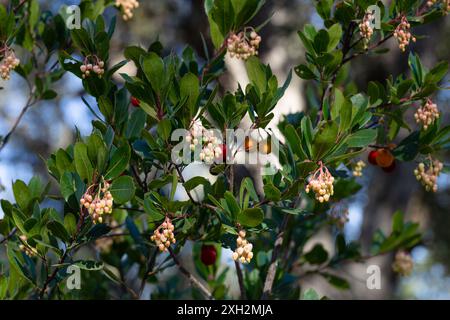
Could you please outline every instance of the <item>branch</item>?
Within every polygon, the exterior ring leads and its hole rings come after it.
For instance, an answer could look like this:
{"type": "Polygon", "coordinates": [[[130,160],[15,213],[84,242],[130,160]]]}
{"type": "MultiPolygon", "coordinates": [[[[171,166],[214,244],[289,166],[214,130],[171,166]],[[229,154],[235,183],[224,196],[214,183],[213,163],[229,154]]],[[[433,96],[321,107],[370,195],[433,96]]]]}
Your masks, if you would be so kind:
{"type": "Polygon", "coordinates": [[[0,241],[0,245],[6,242],[17,232],[17,228],[15,226],[10,233],[0,241]]]}
{"type": "Polygon", "coordinates": [[[20,8],[26,3],[29,1],[27,0],[22,0],[13,10],[14,13],[17,13],[20,8]]]}
{"type": "Polygon", "coordinates": [[[238,281],[240,289],[241,296],[241,300],[247,300],[246,292],[245,289],[243,276],[242,271],[240,267],[240,265],[238,261],[235,261],[235,265],[237,273],[238,281]]]}
{"type": "Polygon", "coordinates": [[[183,273],[189,280],[189,281],[201,291],[207,299],[211,300],[214,299],[214,298],[207,288],[197,279],[186,269],[182,266],[180,262],[175,255],[170,247],[169,246],[168,250],[173,260],[178,267],[182,274],[183,273]]]}
{"type": "Polygon", "coordinates": [[[273,250],[271,262],[267,274],[264,284],[263,293],[260,300],[264,300],[268,299],[272,292],[273,285],[276,273],[277,267],[278,262],[277,261],[280,250],[283,244],[284,233],[289,223],[291,216],[290,214],[285,214],[284,218],[275,242],[275,246],[273,250]]]}
{"type": "Polygon", "coordinates": [[[30,107],[34,105],[37,101],[38,100],[32,101],[32,100],[34,93],[34,89],[33,89],[28,99],[26,104],[22,109],[18,117],[10,130],[5,136],[2,141],[0,147],[0,152],[2,151],[17,128],[23,117],[30,107]]]}
{"type": "Polygon", "coordinates": [[[141,284],[138,295],[141,297],[143,293],[145,286],[147,280],[150,274],[150,272],[153,268],[155,264],[158,249],[155,249],[153,253],[154,254],[150,254],[148,259],[145,273],[142,279],[141,284]]]}

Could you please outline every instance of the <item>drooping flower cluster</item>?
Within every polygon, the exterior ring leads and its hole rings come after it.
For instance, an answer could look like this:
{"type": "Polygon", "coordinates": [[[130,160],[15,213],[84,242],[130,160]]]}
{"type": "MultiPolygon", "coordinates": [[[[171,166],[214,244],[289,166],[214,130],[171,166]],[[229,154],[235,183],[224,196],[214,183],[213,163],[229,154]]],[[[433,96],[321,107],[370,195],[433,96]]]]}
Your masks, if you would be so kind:
{"type": "Polygon", "coordinates": [[[91,75],[93,73],[97,75],[100,79],[102,77],[105,71],[104,69],[105,63],[96,56],[89,56],[87,57],[86,57],[83,63],[80,67],[80,71],[82,72],[82,78],[85,79],[91,75]]]}
{"type": "Polygon", "coordinates": [[[430,159],[430,163],[428,169],[424,163],[420,163],[414,171],[417,180],[420,181],[427,191],[437,192],[438,188],[437,181],[439,175],[443,168],[443,164],[439,161],[437,159],[433,160],[430,159]]]}
{"type": "Polygon", "coordinates": [[[16,57],[13,50],[5,46],[3,49],[0,49],[0,56],[2,56],[2,59],[0,63],[0,75],[3,80],[9,80],[11,71],[15,69],[20,64],[20,60],[16,57]]]}
{"type": "Polygon", "coordinates": [[[414,116],[416,120],[417,123],[421,123],[422,124],[424,129],[426,130],[435,120],[439,118],[440,114],[436,104],[434,103],[429,99],[427,99],[426,103],[418,109],[414,116]]]}
{"type": "Polygon", "coordinates": [[[410,24],[405,16],[403,16],[400,23],[396,28],[394,32],[394,36],[397,40],[399,44],[399,48],[403,53],[406,49],[406,46],[409,45],[410,41],[416,42],[416,38],[411,34],[410,29],[410,24]]]}
{"type": "Polygon", "coordinates": [[[245,30],[240,32],[237,34],[232,34],[228,37],[227,42],[227,49],[231,57],[235,57],[239,59],[247,60],[249,57],[253,56],[258,55],[258,49],[261,41],[261,37],[253,30],[253,28],[246,28],[245,30]],[[250,33],[246,30],[250,29],[250,33]]]}
{"type": "Polygon", "coordinates": [[[366,163],[364,161],[360,160],[361,161],[358,161],[353,169],[353,176],[357,177],[361,177],[362,175],[362,171],[365,166],[366,168],[366,163]]]}
{"type": "Polygon", "coordinates": [[[202,124],[200,120],[194,120],[191,125],[190,131],[186,137],[186,141],[190,144],[190,150],[192,151],[196,150],[197,146],[201,146],[201,150],[199,154],[199,160],[204,162],[210,164],[215,160],[222,159],[223,155],[223,151],[220,140],[215,134],[214,130],[209,130],[205,128],[202,124]]]}
{"type": "Polygon", "coordinates": [[[115,5],[122,8],[123,15],[122,16],[123,20],[127,21],[131,19],[133,16],[133,10],[138,8],[139,6],[139,2],[136,0],[116,0],[115,5]]]}
{"type": "Polygon", "coordinates": [[[324,202],[328,202],[330,198],[334,193],[333,182],[334,182],[334,178],[330,173],[326,167],[321,164],[320,167],[313,175],[310,179],[305,189],[306,193],[308,193],[312,190],[315,194],[315,199],[322,203],[324,202]]]}
{"type": "Polygon", "coordinates": [[[233,260],[238,261],[242,263],[250,263],[251,260],[253,256],[252,248],[253,250],[253,245],[246,240],[246,233],[244,230],[240,230],[239,233],[238,237],[236,241],[237,247],[235,251],[233,252],[232,256],[233,260]]]}
{"type": "Polygon", "coordinates": [[[371,22],[374,18],[372,14],[373,13],[367,12],[364,16],[362,21],[360,22],[359,27],[359,32],[362,38],[363,38],[364,46],[366,48],[374,32],[371,25],[371,22]]]}
{"type": "Polygon", "coordinates": [[[38,254],[37,249],[33,247],[28,244],[26,235],[21,235],[19,236],[21,243],[19,246],[19,249],[24,252],[27,256],[32,257],[36,256],[38,254]]]}
{"type": "Polygon", "coordinates": [[[173,232],[174,230],[174,226],[171,221],[167,216],[165,220],[156,230],[155,228],[154,234],[150,237],[151,241],[155,242],[156,245],[161,252],[165,252],[169,248],[172,243],[175,244],[176,240],[173,232]]]}
{"type": "Polygon", "coordinates": [[[402,276],[408,276],[412,273],[413,267],[414,265],[413,260],[410,254],[404,251],[398,251],[396,254],[394,263],[393,263],[392,267],[394,271],[402,276]]]}
{"type": "Polygon", "coordinates": [[[87,209],[95,224],[103,222],[103,214],[111,214],[113,207],[113,197],[110,191],[109,192],[110,184],[105,181],[99,188],[97,193],[93,195],[91,192],[91,188],[95,185],[93,185],[89,188],[80,200],[80,204],[87,209]]]}

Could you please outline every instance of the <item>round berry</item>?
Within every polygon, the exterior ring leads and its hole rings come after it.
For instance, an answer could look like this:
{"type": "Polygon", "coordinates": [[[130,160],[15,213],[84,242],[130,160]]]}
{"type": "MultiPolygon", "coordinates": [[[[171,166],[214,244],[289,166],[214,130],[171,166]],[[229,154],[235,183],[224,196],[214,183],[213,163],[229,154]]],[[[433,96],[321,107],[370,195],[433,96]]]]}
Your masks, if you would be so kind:
{"type": "Polygon", "coordinates": [[[384,169],[382,170],[388,173],[390,173],[394,171],[396,167],[396,163],[394,160],[391,165],[387,167],[383,167],[382,169],[384,169]]]}
{"type": "Polygon", "coordinates": [[[201,252],[201,260],[203,264],[207,266],[212,265],[216,262],[217,254],[217,252],[215,246],[211,245],[202,245],[201,252]]]}
{"type": "Polygon", "coordinates": [[[131,97],[131,104],[136,107],[139,107],[140,106],[140,102],[137,98],[133,97],[131,97]]]}
{"type": "Polygon", "coordinates": [[[377,165],[376,159],[378,154],[378,151],[377,150],[373,150],[369,153],[368,158],[368,162],[373,165],[377,165]]]}
{"type": "Polygon", "coordinates": [[[391,152],[387,149],[379,149],[376,157],[376,161],[377,165],[383,168],[386,168],[391,166],[395,159],[391,152]]]}

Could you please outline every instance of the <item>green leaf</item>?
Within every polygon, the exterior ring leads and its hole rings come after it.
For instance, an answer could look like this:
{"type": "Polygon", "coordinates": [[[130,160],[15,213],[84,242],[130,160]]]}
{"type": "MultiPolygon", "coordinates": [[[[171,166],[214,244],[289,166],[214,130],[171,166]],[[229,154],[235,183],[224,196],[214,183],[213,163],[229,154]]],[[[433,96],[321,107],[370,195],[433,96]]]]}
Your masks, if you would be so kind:
{"type": "Polygon", "coordinates": [[[146,77],[152,86],[153,90],[159,95],[161,95],[165,76],[164,64],[162,59],[154,52],[150,52],[149,54],[145,56],[142,62],[142,68],[146,77]]]}
{"type": "Polygon", "coordinates": [[[75,216],[71,213],[69,213],[65,215],[64,220],[64,227],[70,235],[74,235],[76,231],[77,227],[77,224],[75,216]]]}
{"type": "Polygon", "coordinates": [[[317,54],[322,54],[320,53],[326,52],[329,45],[329,40],[330,42],[329,36],[327,31],[322,29],[323,30],[319,30],[319,31],[314,38],[314,42],[313,45],[315,50],[317,54]]]}
{"type": "Polygon", "coordinates": [[[104,266],[103,262],[99,261],[85,260],[81,260],[74,262],[72,265],[76,266],[83,270],[92,271],[97,271],[102,270],[104,266]]]}
{"type": "Polygon", "coordinates": [[[135,191],[135,186],[133,180],[130,176],[120,176],[120,177],[114,180],[111,186],[110,191],[113,197],[115,202],[119,204],[123,204],[129,201],[134,197],[135,191]]]}
{"type": "Polygon", "coordinates": [[[163,119],[158,123],[157,130],[158,133],[164,141],[166,141],[170,138],[172,129],[172,126],[170,120],[170,119],[165,118],[167,119],[163,119]]]}
{"type": "Polygon", "coordinates": [[[113,154],[108,167],[105,174],[105,179],[109,180],[117,177],[121,174],[128,168],[130,157],[130,148],[128,144],[125,145],[117,149],[113,154]]]}
{"type": "Polygon", "coordinates": [[[252,84],[258,89],[260,94],[261,94],[265,93],[267,85],[267,83],[265,69],[264,65],[259,61],[259,59],[253,56],[249,58],[246,62],[246,68],[249,79],[252,84]]]}
{"type": "Polygon", "coordinates": [[[273,201],[275,201],[275,202],[280,200],[282,194],[280,190],[271,183],[268,183],[264,185],[264,189],[265,199],[273,201]]]}
{"type": "Polygon", "coordinates": [[[324,263],[328,258],[328,253],[323,247],[321,244],[316,244],[309,252],[304,255],[304,258],[311,264],[319,264],[317,265],[324,263]]]}
{"type": "Polygon", "coordinates": [[[320,300],[320,298],[318,294],[314,289],[310,288],[311,289],[306,290],[303,295],[303,300],[320,300]]]}
{"type": "Polygon", "coordinates": [[[22,210],[26,210],[28,207],[32,198],[31,193],[27,185],[21,180],[17,180],[13,185],[13,191],[15,199],[17,203],[22,210]]]}
{"type": "Polygon", "coordinates": [[[350,285],[347,280],[344,279],[340,277],[333,275],[329,273],[321,273],[322,276],[332,285],[337,288],[342,290],[346,290],[350,288],[350,285]]]}
{"type": "MultiPolygon", "coordinates": [[[[346,132],[350,127],[352,120],[352,110],[353,108],[351,102],[347,99],[343,98],[345,99],[340,107],[339,116],[340,114],[339,131],[340,132],[346,132]]],[[[338,99],[340,99],[339,94],[338,95],[338,99]]]]}
{"type": "Polygon", "coordinates": [[[377,130],[375,129],[362,129],[364,130],[357,131],[357,132],[350,135],[348,137],[346,141],[348,147],[364,147],[368,145],[376,139],[377,134],[377,130]]]}
{"type": "Polygon", "coordinates": [[[248,227],[255,227],[257,226],[263,221],[264,217],[264,213],[261,208],[247,208],[239,213],[237,217],[237,221],[242,225],[248,227]]]}
{"type": "Polygon", "coordinates": [[[47,225],[48,230],[56,237],[59,238],[65,242],[67,242],[70,240],[70,236],[66,229],[65,228],[60,222],[56,221],[50,221],[47,225]]]}
{"type": "Polygon", "coordinates": [[[127,125],[126,136],[128,139],[140,137],[141,133],[141,132],[144,128],[147,120],[147,115],[145,111],[141,109],[136,109],[132,113],[127,125]]]}
{"type": "Polygon", "coordinates": [[[335,49],[336,47],[339,43],[342,36],[342,29],[340,24],[338,23],[337,23],[333,25],[328,29],[329,39],[329,41],[327,51],[329,52],[335,49]]]}
{"type": "Polygon", "coordinates": [[[301,64],[294,68],[295,73],[301,78],[307,80],[315,79],[317,78],[313,71],[310,68],[303,64],[301,64]]]}
{"type": "Polygon", "coordinates": [[[79,142],[75,144],[74,151],[74,155],[75,167],[79,175],[83,180],[87,180],[89,184],[92,180],[93,176],[93,169],[92,165],[88,156],[87,147],[84,143],[80,142],[79,142]]]}
{"type": "Polygon", "coordinates": [[[181,78],[180,83],[180,90],[181,98],[185,98],[188,97],[187,101],[187,105],[190,111],[190,116],[193,117],[196,110],[197,101],[199,96],[199,80],[197,76],[192,73],[187,73],[181,78]]]}

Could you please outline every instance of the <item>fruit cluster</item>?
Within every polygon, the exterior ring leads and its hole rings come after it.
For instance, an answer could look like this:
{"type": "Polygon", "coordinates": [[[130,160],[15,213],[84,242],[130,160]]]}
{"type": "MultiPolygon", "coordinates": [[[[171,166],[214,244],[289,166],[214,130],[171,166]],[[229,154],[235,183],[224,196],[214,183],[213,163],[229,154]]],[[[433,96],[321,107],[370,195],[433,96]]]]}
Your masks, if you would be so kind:
{"type": "Polygon", "coordinates": [[[123,15],[122,16],[123,20],[127,21],[131,19],[133,16],[133,10],[138,8],[139,6],[139,2],[136,0],[116,0],[115,5],[122,8],[123,15]]]}
{"type": "Polygon", "coordinates": [[[36,248],[30,246],[27,241],[27,237],[25,235],[21,235],[19,236],[21,243],[19,246],[19,249],[24,252],[27,256],[32,257],[36,256],[38,253],[36,248]]]}
{"type": "Polygon", "coordinates": [[[253,256],[252,248],[253,250],[253,245],[246,240],[246,233],[244,230],[240,230],[239,233],[238,237],[236,241],[237,247],[235,251],[233,252],[232,256],[233,260],[238,261],[242,263],[249,263],[253,256]]]}
{"type": "Polygon", "coordinates": [[[431,101],[431,99],[427,99],[426,103],[418,109],[416,113],[414,115],[415,118],[417,123],[421,123],[424,129],[426,130],[435,120],[439,118],[440,114],[436,104],[431,101]]]}
{"type": "Polygon", "coordinates": [[[408,276],[412,273],[413,267],[414,266],[412,258],[410,254],[404,251],[398,251],[395,256],[395,260],[392,266],[392,267],[394,271],[402,276],[408,276]]]}
{"type": "Polygon", "coordinates": [[[400,23],[396,28],[394,32],[394,36],[397,40],[399,44],[399,48],[403,53],[406,49],[406,46],[409,45],[410,41],[416,42],[416,38],[411,34],[410,29],[410,24],[405,16],[403,16],[400,23]]]}
{"type": "Polygon", "coordinates": [[[374,32],[371,26],[371,22],[374,18],[372,14],[373,13],[367,12],[364,16],[362,21],[360,22],[359,27],[359,32],[362,38],[363,38],[364,46],[366,48],[374,32]]]}
{"type": "Polygon", "coordinates": [[[113,207],[113,197],[110,191],[109,192],[110,184],[105,181],[99,188],[97,194],[93,197],[91,190],[91,188],[96,185],[91,186],[82,197],[80,201],[81,206],[83,206],[87,209],[95,224],[103,222],[103,214],[111,214],[113,207]]]}
{"type": "Polygon", "coordinates": [[[310,179],[305,189],[306,193],[308,193],[312,190],[315,194],[315,199],[321,203],[329,201],[330,197],[334,194],[334,190],[333,186],[334,178],[330,173],[326,167],[321,164],[320,167],[313,175],[310,179]]]}
{"type": "Polygon", "coordinates": [[[371,151],[368,156],[368,162],[373,165],[379,166],[380,167],[386,172],[393,172],[396,166],[395,158],[392,154],[390,150],[390,148],[379,148],[381,149],[373,150],[371,151]]]}
{"type": "Polygon", "coordinates": [[[361,160],[357,162],[353,169],[353,176],[357,177],[361,177],[362,175],[362,171],[365,166],[366,168],[366,165],[364,161],[361,160]]]}
{"type": "Polygon", "coordinates": [[[428,169],[424,163],[420,163],[414,171],[417,180],[420,181],[427,191],[437,192],[438,188],[437,181],[439,175],[443,168],[443,164],[439,161],[435,159],[434,161],[430,159],[430,163],[428,169]]]}
{"type": "Polygon", "coordinates": [[[154,234],[150,237],[151,241],[155,242],[156,245],[161,252],[165,252],[169,248],[172,243],[175,244],[176,240],[174,234],[174,226],[171,221],[167,216],[165,220],[156,230],[155,228],[154,234]]]}
{"type": "Polygon", "coordinates": [[[190,150],[192,151],[196,150],[197,146],[201,146],[201,150],[199,154],[199,159],[210,165],[214,160],[222,159],[224,154],[223,149],[221,142],[216,136],[214,131],[206,129],[202,124],[200,120],[196,120],[192,122],[190,130],[186,137],[186,141],[190,144],[190,150]]]}
{"type": "Polygon", "coordinates": [[[258,55],[258,49],[261,41],[261,37],[251,28],[250,33],[245,30],[237,34],[231,34],[227,39],[227,49],[231,57],[235,57],[239,59],[247,60],[249,57],[253,56],[258,55]]]}
{"type": "Polygon", "coordinates": [[[3,57],[0,64],[0,75],[3,80],[9,80],[11,71],[15,69],[20,64],[20,60],[15,56],[14,51],[8,48],[9,47],[4,47],[4,49],[0,50],[0,54],[4,55],[3,56],[3,57]]]}
{"type": "Polygon", "coordinates": [[[94,73],[100,78],[102,77],[105,71],[104,69],[105,63],[96,56],[89,56],[87,57],[86,57],[83,63],[80,67],[80,71],[82,72],[82,78],[85,79],[91,75],[93,73],[94,73]]]}

